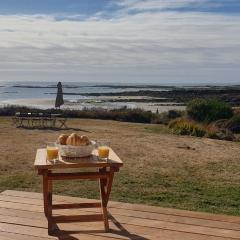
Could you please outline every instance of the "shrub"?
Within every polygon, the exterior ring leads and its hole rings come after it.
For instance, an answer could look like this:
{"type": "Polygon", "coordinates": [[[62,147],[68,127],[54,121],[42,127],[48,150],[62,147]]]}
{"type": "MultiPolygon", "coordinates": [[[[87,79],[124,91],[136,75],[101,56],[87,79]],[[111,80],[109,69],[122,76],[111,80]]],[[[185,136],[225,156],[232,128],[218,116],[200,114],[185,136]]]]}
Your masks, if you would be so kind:
{"type": "Polygon", "coordinates": [[[188,116],[194,120],[202,122],[207,122],[207,123],[221,119],[227,119],[232,117],[233,116],[233,112],[230,106],[226,103],[216,100],[210,99],[212,100],[198,99],[194,99],[188,104],[187,108],[187,112],[188,116]]]}
{"type": "Polygon", "coordinates": [[[234,109],[234,114],[240,114],[240,107],[238,107],[234,109]]]}
{"type": "Polygon", "coordinates": [[[187,119],[179,118],[181,119],[178,119],[174,120],[169,123],[169,128],[171,128],[173,132],[174,133],[180,135],[189,135],[199,137],[203,137],[206,133],[206,132],[205,128],[201,125],[191,120],[187,119]]]}
{"type": "Polygon", "coordinates": [[[168,110],[170,111],[160,113],[155,115],[152,121],[152,123],[159,124],[163,124],[168,125],[171,120],[178,118],[183,116],[185,112],[184,111],[172,110],[168,110]]]}
{"type": "Polygon", "coordinates": [[[171,129],[175,127],[176,125],[187,121],[187,119],[182,118],[179,118],[175,119],[169,122],[168,127],[171,129]]]}
{"type": "Polygon", "coordinates": [[[140,109],[129,109],[125,108],[112,110],[108,110],[100,108],[93,108],[89,109],[85,108],[82,110],[60,109],[62,110],[54,109],[45,109],[47,110],[18,106],[5,106],[7,107],[0,108],[0,116],[14,116],[16,112],[20,112],[49,113],[59,113],[68,118],[89,118],[94,119],[113,120],[130,122],[147,123],[151,123],[153,119],[155,119],[157,115],[157,114],[147,111],[140,109]]]}
{"type": "Polygon", "coordinates": [[[161,113],[159,115],[159,113],[155,115],[156,116],[152,119],[151,123],[156,124],[166,124],[166,126],[169,122],[170,121],[168,117],[168,113],[167,112],[163,112],[161,113]]]}
{"type": "Polygon", "coordinates": [[[225,129],[226,131],[226,124],[227,120],[226,119],[222,119],[220,120],[219,120],[212,122],[206,127],[207,133],[207,137],[214,139],[219,139],[219,133],[222,133],[225,129]]]}
{"type": "Polygon", "coordinates": [[[151,123],[151,121],[155,114],[149,111],[145,111],[140,109],[124,109],[121,111],[117,110],[113,110],[109,112],[111,113],[115,113],[117,114],[117,118],[115,120],[131,122],[146,123],[151,123]]]}
{"type": "Polygon", "coordinates": [[[231,119],[230,118],[226,124],[226,127],[234,133],[240,133],[240,114],[238,114],[234,115],[231,119]]]}
{"type": "Polygon", "coordinates": [[[208,125],[206,129],[207,129],[207,134],[205,135],[209,138],[221,140],[234,141],[236,140],[236,138],[231,130],[229,130],[226,126],[227,120],[220,120],[213,122],[208,125]]]}
{"type": "Polygon", "coordinates": [[[168,113],[168,117],[171,119],[175,119],[180,117],[183,116],[184,112],[184,111],[173,110],[169,110],[168,113]]]}
{"type": "Polygon", "coordinates": [[[207,131],[207,135],[205,135],[209,138],[221,140],[231,141],[235,141],[236,139],[236,138],[232,132],[230,130],[226,129],[217,129],[213,130],[207,131]]]}

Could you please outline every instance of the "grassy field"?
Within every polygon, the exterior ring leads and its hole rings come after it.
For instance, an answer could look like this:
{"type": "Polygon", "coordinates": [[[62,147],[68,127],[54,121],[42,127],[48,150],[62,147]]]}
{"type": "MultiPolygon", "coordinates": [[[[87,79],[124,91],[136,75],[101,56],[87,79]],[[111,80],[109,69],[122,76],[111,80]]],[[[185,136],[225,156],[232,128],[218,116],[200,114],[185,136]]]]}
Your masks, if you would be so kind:
{"type": "MultiPolygon", "coordinates": [[[[68,120],[68,126],[72,128],[66,131],[22,129],[11,126],[11,119],[1,117],[0,122],[0,190],[13,189],[41,192],[41,179],[33,168],[36,149],[45,146],[45,141],[54,141],[60,133],[69,133],[74,132],[87,135],[93,139],[109,139],[112,147],[124,161],[124,166],[115,178],[111,196],[111,200],[162,206],[193,210],[240,215],[240,143],[222,141],[184,136],[177,136],[169,134],[166,127],[159,125],[125,123],[112,121],[76,119],[68,120]]],[[[54,184],[54,193],[92,198],[98,198],[98,184],[94,181],[62,181],[54,184]]]]}

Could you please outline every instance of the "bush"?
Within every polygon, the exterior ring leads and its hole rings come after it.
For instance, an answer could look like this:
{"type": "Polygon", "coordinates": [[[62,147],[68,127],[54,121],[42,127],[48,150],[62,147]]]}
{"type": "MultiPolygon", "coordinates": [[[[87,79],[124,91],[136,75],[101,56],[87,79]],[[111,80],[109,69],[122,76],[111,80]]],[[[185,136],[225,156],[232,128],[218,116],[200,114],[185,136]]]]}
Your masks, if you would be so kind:
{"type": "Polygon", "coordinates": [[[212,129],[207,131],[207,135],[206,135],[208,138],[222,140],[231,141],[235,141],[236,139],[236,138],[232,132],[230,130],[226,129],[212,129]]]}
{"type": "Polygon", "coordinates": [[[184,112],[185,111],[173,110],[169,110],[168,113],[168,117],[171,119],[175,119],[180,117],[183,116],[184,112]]]}
{"type": "Polygon", "coordinates": [[[226,127],[234,133],[240,133],[240,114],[237,114],[235,115],[229,120],[228,121],[226,124],[226,127]]]}
{"type": "Polygon", "coordinates": [[[236,138],[231,130],[229,130],[226,126],[227,120],[220,120],[213,122],[208,125],[206,129],[207,129],[207,134],[205,135],[209,138],[221,140],[234,141],[236,140],[236,138]]]}
{"type": "Polygon", "coordinates": [[[172,110],[168,110],[170,111],[160,113],[155,115],[154,120],[153,118],[152,123],[157,124],[163,124],[168,125],[171,120],[178,118],[183,116],[185,112],[184,111],[172,110]]]}
{"type": "Polygon", "coordinates": [[[153,119],[155,119],[157,115],[157,114],[147,111],[140,109],[127,109],[125,108],[112,110],[108,110],[100,108],[95,108],[79,110],[61,109],[62,110],[54,109],[48,109],[44,110],[40,109],[24,107],[20,106],[5,106],[7,107],[0,108],[0,116],[14,116],[16,112],[25,112],[40,113],[58,113],[62,114],[62,116],[69,118],[89,118],[94,119],[113,120],[130,122],[145,123],[151,123],[153,119]]]}
{"type": "Polygon", "coordinates": [[[171,129],[175,127],[176,125],[187,121],[187,119],[182,118],[179,118],[175,119],[169,122],[168,127],[171,129]]]}
{"type": "Polygon", "coordinates": [[[194,120],[207,123],[221,119],[228,119],[232,117],[233,116],[233,112],[230,106],[226,103],[216,100],[195,99],[188,104],[187,108],[187,112],[188,116],[194,120]]]}
{"type": "Polygon", "coordinates": [[[205,128],[201,125],[191,120],[187,119],[179,118],[181,119],[178,119],[174,120],[169,123],[169,128],[171,128],[173,132],[174,133],[180,135],[189,135],[199,137],[203,137],[206,133],[206,132],[205,128]]]}

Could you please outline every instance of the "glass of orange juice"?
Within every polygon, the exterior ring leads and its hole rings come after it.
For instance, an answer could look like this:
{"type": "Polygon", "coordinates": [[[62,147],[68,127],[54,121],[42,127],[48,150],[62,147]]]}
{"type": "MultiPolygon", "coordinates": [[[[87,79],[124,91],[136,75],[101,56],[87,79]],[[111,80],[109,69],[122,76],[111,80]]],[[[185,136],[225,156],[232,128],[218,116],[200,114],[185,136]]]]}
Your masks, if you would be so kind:
{"type": "Polygon", "coordinates": [[[58,159],[58,147],[56,147],[55,143],[51,142],[48,142],[47,145],[47,149],[46,147],[47,151],[47,159],[50,161],[54,160],[52,161],[54,161],[58,159]]]}
{"type": "Polygon", "coordinates": [[[107,142],[98,142],[97,145],[99,147],[97,147],[99,159],[102,160],[103,160],[107,161],[109,156],[109,143],[107,142]]]}

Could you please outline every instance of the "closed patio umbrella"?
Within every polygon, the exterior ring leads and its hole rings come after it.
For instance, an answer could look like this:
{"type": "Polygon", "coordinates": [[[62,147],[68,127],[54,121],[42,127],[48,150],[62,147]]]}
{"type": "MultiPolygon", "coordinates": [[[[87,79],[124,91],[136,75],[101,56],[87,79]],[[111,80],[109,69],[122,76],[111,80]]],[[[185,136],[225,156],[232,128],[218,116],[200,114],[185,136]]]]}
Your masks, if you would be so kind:
{"type": "Polygon", "coordinates": [[[58,82],[57,87],[58,89],[55,103],[55,107],[57,108],[64,104],[63,95],[62,86],[61,82],[58,82]]]}

